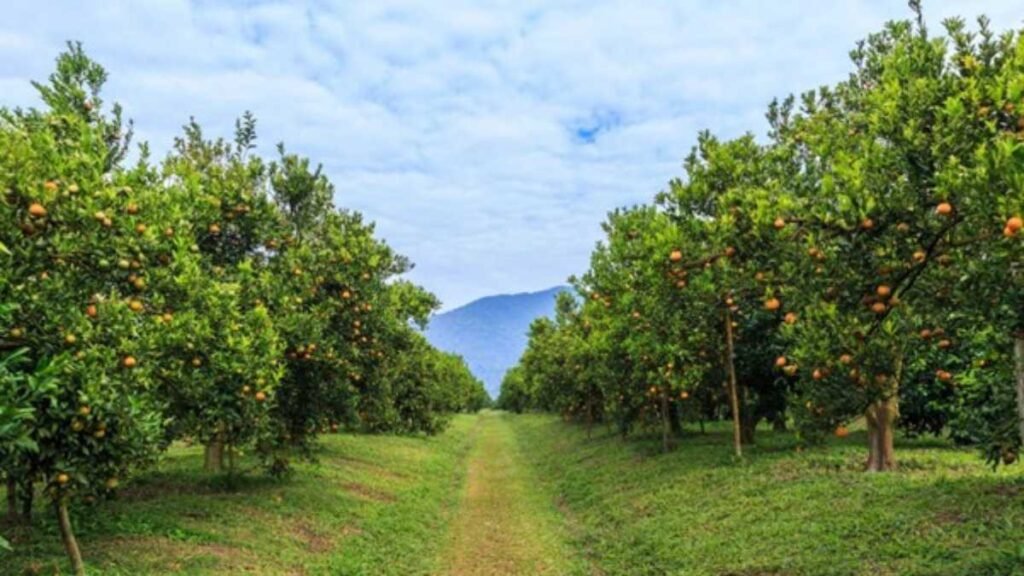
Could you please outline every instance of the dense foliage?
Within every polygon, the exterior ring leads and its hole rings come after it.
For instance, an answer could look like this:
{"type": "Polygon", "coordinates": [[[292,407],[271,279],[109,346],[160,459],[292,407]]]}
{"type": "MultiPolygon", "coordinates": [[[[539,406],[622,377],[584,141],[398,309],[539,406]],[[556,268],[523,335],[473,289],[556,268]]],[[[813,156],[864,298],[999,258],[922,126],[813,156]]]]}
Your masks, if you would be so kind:
{"type": "Polygon", "coordinates": [[[765,418],[781,429],[793,421],[802,440],[815,442],[828,433],[845,436],[848,424],[863,417],[869,436],[868,470],[883,471],[894,467],[893,432],[949,434],[957,440],[980,444],[990,462],[1014,463],[1022,442],[1016,400],[1024,391],[1024,232],[1024,35],[1012,31],[997,37],[984,17],[974,33],[958,18],[945,22],[946,36],[932,37],[914,3],[916,21],[893,22],[852,51],[854,68],[846,81],[770,104],[767,116],[770,130],[763,143],[748,135],[726,142],[703,132],[685,164],[686,178],[674,182],[650,205],[612,212],[587,272],[574,282],[579,306],[533,326],[528,350],[505,380],[499,404],[512,410],[553,410],[575,419],[615,421],[625,434],[636,425],[659,425],[667,447],[682,418],[702,420],[732,414],[737,455],[765,418]]]}
{"type": "Polygon", "coordinates": [[[285,472],[292,454],[307,454],[317,432],[332,429],[431,434],[442,430],[452,412],[478,409],[487,402],[486,392],[460,359],[431,348],[418,332],[439,302],[429,293],[397,278],[411,266],[379,239],[359,214],[334,206],[334,188],[319,168],[279,147],[280,158],[268,163],[255,154],[255,120],[247,114],[238,122],[234,141],[208,140],[193,120],[165,160],[154,166],[144,145],[129,165],[131,129],[118,106],[107,107],[99,96],[107,73],[72,44],[47,84],[38,84],[42,109],[0,109],[0,472],[7,481],[8,515],[29,520],[37,486],[54,506],[68,553],[78,573],[84,570],[70,524],[69,505],[108,497],[127,476],[148,465],[173,441],[199,442],[207,447],[207,468],[234,473],[233,456],[241,449],[258,453],[272,473],[285,472]]]}

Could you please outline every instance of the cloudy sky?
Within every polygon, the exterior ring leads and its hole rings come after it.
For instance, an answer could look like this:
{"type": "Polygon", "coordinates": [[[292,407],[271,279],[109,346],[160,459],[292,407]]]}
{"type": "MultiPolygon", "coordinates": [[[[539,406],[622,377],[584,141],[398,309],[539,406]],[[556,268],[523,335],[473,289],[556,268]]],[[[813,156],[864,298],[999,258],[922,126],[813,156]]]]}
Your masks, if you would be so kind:
{"type": "MultiPolygon", "coordinates": [[[[111,72],[106,97],[121,102],[137,125],[137,132],[161,157],[182,124],[193,114],[212,134],[229,135],[234,118],[247,109],[258,115],[262,150],[270,156],[277,141],[322,163],[337,187],[339,204],[364,212],[393,246],[416,262],[412,278],[439,294],[448,309],[484,295],[545,289],[584,269],[606,213],[615,207],[645,201],[681,172],[679,165],[702,128],[724,136],[764,131],[763,111],[770,99],[842,79],[849,69],[847,54],[856,41],[889,19],[909,16],[904,0],[771,1],[496,1],[492,2],[258,1],[4,0],[0,24],[0,105],[28,105],[37,102],[28,80],[45,78],[65,40],[77,39],[111,72]]],[[[924,1],[933,29],[946,16],[988,14],[1000,30],[1024,24],[1022,0],[924,1]]]]}

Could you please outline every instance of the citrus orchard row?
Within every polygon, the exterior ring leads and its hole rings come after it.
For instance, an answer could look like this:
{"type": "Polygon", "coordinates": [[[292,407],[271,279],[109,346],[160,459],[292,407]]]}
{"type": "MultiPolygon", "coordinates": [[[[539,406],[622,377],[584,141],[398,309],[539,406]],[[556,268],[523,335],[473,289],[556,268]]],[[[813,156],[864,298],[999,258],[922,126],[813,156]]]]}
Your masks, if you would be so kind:
{"type": "Polygon", "coordinates": [[[433,294],[398,278],[411,264],[384,244],[358,213],[335,207],[333,186],[318,167],[280,147],[278,159],[268,162],[255,153],[255,120],[248,114],[238,121],[234,140],[208,139],[192,120],[161,163],[152,163],[144,144],[129,164],[131,129],[117,105],[108,108],[99,96],[107,73],[72,44],[47,84],[37,84],[44,108],[0,110],[0,470],[7,483],[9,516],[28,520],[37,488],[55,508],[67,552],[78,574],[84,570],[67,511],[73,502],[90,504],[110,495],[129,475],[152,463],[171,442],[182,440],[206,445],[206,467],[234,474],[234,455],[243,450],[257,453],[271,473],[284,473],[291,458],[308,454],[318,432],[342,429],[373,432],[436,433],[455,411],[479,409],[488,396],[460,359],[432,348],[412,324],[423,325],[438,303],[433,294]]]}
{"type": "Polygon", "coordinates": [[[816,441],[831,433],[846,436],[850,422],[863,416],[868,430],[868,470],[881,471],[894,467],[894,426],[912,433],[948,433],[958,440],[981,445],[990,462],[1014,462],[1021,445],[1024,383],[1024,34],[995,34],[984,17],[973,33],[958,18],[945,22],[945,36],[931,36],[915,2],[916,20],[891,23],[856,46],[848,80],[769,105],[769,133],[762,143],[749,134],[726,142],[703,132],[685,164],[686,178],[677,180],[650,205],[613,211],[604,225],[606,237],[594,251],[588,272],[573,281],[576,294],[561,297],[556,318],[535,321],[526,353],[504,381],[500,404],[513,410],[548,409],[585,422],[615,422],[624,435],[638,426],[659,427],[667,450],[683,419],[703,420],[731,414],[737,455],[752,440],[757,423],[767,419],[780,429],[793,422],[802,441],[816,441]]]}

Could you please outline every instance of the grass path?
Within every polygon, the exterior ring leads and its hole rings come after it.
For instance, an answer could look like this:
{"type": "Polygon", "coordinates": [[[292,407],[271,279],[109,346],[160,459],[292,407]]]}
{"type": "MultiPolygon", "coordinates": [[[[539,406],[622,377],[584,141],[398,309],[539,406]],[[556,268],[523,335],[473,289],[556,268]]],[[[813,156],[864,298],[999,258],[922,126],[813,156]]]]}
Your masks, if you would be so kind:
{"type": "Polygon", "coordinates": [[[507,413],[484,412],[479,417],[476,443],[469,456],[467,477],[461,504],[452,525],[452,535],[444,561],[445,573],[456,576],[478,575],[550,574],[555,575],[585,573],[583,566],[570,547],[562,520],[552,501],[534,478],[532,469],[523,457],[507,413]]]}

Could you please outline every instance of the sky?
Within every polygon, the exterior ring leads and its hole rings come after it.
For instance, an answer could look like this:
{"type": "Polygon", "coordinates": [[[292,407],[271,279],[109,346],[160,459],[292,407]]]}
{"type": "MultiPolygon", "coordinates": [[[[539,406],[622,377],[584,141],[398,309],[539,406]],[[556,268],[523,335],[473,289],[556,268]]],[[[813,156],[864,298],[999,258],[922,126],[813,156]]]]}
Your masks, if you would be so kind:
{"type": "MultiPolygon", "coordinates": [[[[110,73],[105,100],[120,102],[136,124],[136,133],[161,159],[191,115],[212,135],[230,136],[235,118],[248,109],[257,115],[261,152],[272,158],[277,142],[320,163],[337,188],[337,204],[364,213],[390,245],[416,262],[409,277],[439,295],[447,310],[485,295],[543,290],[585,270],[606,214],[615,207],[647,202],[673,178],[682,176],[681,162],[703,129],[724,137],[765,132],[764,112],[770,100],[843,79],[851,70],[848,54],[856,42],[891,19],[911,16],[904,0],[771,1],[492,1],[271,1],[5,0],[0,21],[0,106],[25,106],[39,103],[28,81],[45,79],[67,40],[78,40],[110,73]]],[[[989,15],[997,31],[1024,26],[1024,3],[1020,0],[924,1],[927,19],[935,32],[944,17],[989,15]]]]}

